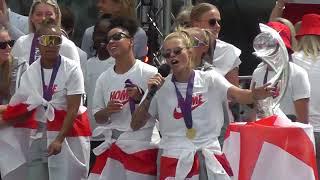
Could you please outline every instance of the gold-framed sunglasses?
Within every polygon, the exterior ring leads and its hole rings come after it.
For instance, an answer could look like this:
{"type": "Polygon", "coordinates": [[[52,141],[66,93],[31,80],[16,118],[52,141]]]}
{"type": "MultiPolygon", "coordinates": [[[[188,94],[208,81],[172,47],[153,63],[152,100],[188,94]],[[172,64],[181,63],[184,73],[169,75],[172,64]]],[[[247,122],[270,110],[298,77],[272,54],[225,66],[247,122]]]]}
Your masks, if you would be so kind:
{"type": "Polygon", "coordinates": [[[38,40],[40,45],[45,46],[60,46],[62,42],[62,40],[61,36],[55,35],[43,35],[39,37],[38,40]]]}

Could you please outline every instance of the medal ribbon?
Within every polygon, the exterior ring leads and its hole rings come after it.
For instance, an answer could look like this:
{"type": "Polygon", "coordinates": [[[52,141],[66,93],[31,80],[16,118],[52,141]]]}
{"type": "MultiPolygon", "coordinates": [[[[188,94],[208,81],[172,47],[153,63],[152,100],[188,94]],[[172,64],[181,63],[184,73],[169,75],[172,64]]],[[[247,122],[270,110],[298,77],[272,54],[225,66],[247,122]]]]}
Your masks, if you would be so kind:
{"type": "Polygon", "coordinates": [[[44,74],[42,64],[41,67],[41,74],[43,90],[43,98],[47,100],[48,101],[50,101],[52,99],[53,93],[53,88],[54,82],[56,78],[57,73],[61,63],[61,56],[59,55],[58,59],[53,68],[52,73],[50,79],[49,85],[47,86],[45,85],[44,74]]]}
{"type": "Polygon", "coordinates": [[[193,70],[192,73],[189,78],[188,81],[186,96],[186,98],[184,99],[176,85],[176,80],[173,75],[172,77],[172,81],[175,87],[176,95],[177,95],[178,105],[180,106],[181,112],[184,118],[185,126],[186,124],[187,129],[191,129],[192,127],[192,97],[194,82],[195,73],[193,70]]]}
{"type": "Polygon", "coordinates": [[[34,34],[34,39],[33,37],[31,48],[29,60],[29,65],[31,65],[35,60],[35,55],[36,47],[38,47],[38,35],[36,34],[34,34]]]}
{"type": "Polygon", "coordinates": [[[269,71],[267,66],[266,70],[263,81],[263,84],[266,84],[268,80],[268,73],[269,71]]]}
{"type": "MultiPolygon", "coordinates": [[[[144,93],[142,89],[140,88],[135,84],[134,85],[130,79],[127,79],[125,82],[125,88],[130,87],[137,87],[138,91],[143,95],[144,93]]],[[[135,110],[135,104],[136,104],[140,103],[138,102],[134,99],[130,97],[129,98],[129,102],[131,114],[133,114],[133,113],[135,110]]]]}

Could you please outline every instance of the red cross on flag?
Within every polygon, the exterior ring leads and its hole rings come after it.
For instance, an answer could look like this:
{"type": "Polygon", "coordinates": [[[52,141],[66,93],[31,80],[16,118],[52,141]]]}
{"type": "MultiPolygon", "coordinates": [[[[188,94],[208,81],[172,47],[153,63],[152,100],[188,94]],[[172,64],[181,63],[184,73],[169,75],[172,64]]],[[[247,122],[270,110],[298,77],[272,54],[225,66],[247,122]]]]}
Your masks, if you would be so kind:
{"type": "Polygon", "coordinates": [[[315,152],[313,130],[311,125],[296,123],[280,119],[278,116],[272,116],[255,122],[245,123],[231,123],[228,128],[225,139],[223,149],[232,169],[234,175],[233,179],[242,180],[318,180],[315,152]]]}

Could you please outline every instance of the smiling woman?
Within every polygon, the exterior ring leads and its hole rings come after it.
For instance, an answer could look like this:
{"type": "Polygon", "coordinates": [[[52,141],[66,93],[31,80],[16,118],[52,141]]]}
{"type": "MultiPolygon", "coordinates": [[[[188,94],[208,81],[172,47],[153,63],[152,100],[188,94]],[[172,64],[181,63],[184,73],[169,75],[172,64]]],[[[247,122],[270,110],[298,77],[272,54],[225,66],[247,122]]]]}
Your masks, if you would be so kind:
{"type": "Polygon", "coordinates": [[[157,172],[156,162],[157,156],[157,148],[155,144],[159,140],[159,135],[158,131],[154,131],[155,119],[151,118],[149,123],[138,131],[132,132],[130,126],[131,116],[147,88],[147,80],[151,77],[156,74],[157,70],[156,68],[136,59],[133,52],[133,37],[137,30],[137,24],[135,20],[126,18],[114,18],[110,20],[110,26],[106,29],[108,30],[106,43],[108,52],[115,60],[115,65],[101,74],[97,81],[93,101],[93,112],[95,119],[100,125],[95,130],[97,138],[99,134],[104,135],[104,143],[93,150],[97,156],[96,161],[89,176],[89,180],[108,179],[126,180],[128,179],[151,180],[155,180],[157,172]],[[135,166],[139,163],[139,167],[135,166]]]}
{"type": "Polygon", "coordinates": [[[12,88],[12,86],[14,87],[15,83],[13,75],[13,67],[14,69],[12,62],[11,49],[14,44],[14,42],[10,37],[8,32],[4,27],[0,27],[0,105],[5,104],[7,104],[9,99],[14,92],[14,88],[12,88]]]}
{"type": "MultiPolygon", "coordinates": [[[[58,5],[55,0],[35,0],[32,4],[30,9],[29,18],[29,23],[30,33],[26,35],[22,36],[16,41],[15,45],[12,50],[12,55],[18,59],[18,64],[25,62],[27,66],[30,65],[38,59],[41,55],[39,50],[39,46],[38,36],[39,38],[38,30],[41,23],[47,18],[52,18],[59,29],[61,26],[61,13],[58,5]]],[[[69,58],[75,61],[81,61],[76,47],[73,42],[69,40],[65,37],[61,36],[62,40],[61,47],[59,53],[64,56],[69,58]]]]}
{"type": "MultiPolygon", "coordinates": [[[[109,14],[112,17],[133,18],[137,21],[138,20],[136,14],[136,1],[134,0],[97,0],[97,1],[96,5],[101,15],[109,14]]],[[[148,50],[147,45],[147,37],[145,31],[141,28],[139,26],[135,34],[131,35],[132,38],[133,36],[134,52],[135,57],[141,59],[146,55],[148,50]]],[[[88,53],[88,57],[90,57],[94,56],[95,52],[93,48],[92,49],[93,45],[92,37],[93,27],[90,27],[86,29],[86,30],[82,40],[81,49],[88,53]]]]}

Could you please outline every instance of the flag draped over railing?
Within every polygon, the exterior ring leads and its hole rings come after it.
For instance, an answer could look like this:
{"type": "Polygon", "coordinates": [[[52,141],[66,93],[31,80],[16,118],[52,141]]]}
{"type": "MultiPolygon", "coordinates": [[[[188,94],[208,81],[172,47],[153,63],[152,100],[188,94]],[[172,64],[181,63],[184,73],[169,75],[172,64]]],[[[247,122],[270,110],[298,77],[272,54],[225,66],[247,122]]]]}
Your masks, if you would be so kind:
{"type": "Polygon", "coordinates": [[[313,130],[311,125],[294,122],[282,119],[277,116],[271,116],[255,122],[245,123],[231,123],[228,128],[224,143],[223,151],[230,164],[234,175],[232,179],[239,180],[282,180],[286,179],[295,180],[318,180],[315,154],[313,130]]]}

